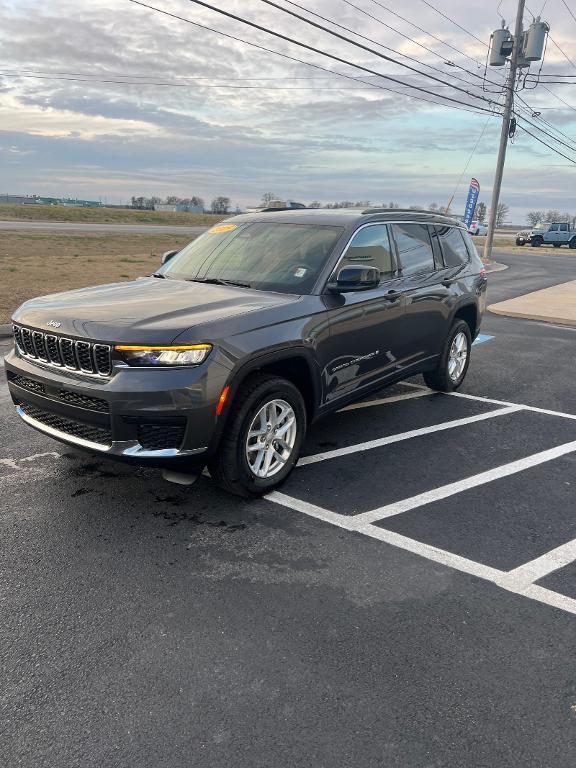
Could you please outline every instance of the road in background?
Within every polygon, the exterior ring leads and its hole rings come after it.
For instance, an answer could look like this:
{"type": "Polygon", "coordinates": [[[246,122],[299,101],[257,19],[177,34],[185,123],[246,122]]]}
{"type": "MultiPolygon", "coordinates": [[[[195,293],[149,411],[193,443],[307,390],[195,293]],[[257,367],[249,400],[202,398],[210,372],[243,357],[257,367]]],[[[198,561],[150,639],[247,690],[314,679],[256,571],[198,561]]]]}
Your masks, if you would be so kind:
{"type": "Polygon", "coordinates": [[[200,235],[209,228],[205,226],[168,226],[141,224],[118,224],[96,223],[25,221],[20,221],[0,221],[0,230],[28,232],[32,231],[81,233],[152,234],[183,234],[200,235]]]}

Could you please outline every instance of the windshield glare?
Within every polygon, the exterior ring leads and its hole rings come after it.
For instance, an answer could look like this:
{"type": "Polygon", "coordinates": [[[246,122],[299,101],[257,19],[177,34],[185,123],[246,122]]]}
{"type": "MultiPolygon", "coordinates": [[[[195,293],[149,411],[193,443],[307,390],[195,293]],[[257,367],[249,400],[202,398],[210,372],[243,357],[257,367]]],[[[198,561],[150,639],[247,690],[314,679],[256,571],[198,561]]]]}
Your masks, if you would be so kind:
{"type": "Polygon", "coordinates": [[[158,271],[162,274],[179,279],[196,280],[221,280],[248,284],[251,288],[298,294],[310,292],[342,231],[341,227],[269,222],[265,223],[227,224],[217,225],[191,243],[158,271]]]}

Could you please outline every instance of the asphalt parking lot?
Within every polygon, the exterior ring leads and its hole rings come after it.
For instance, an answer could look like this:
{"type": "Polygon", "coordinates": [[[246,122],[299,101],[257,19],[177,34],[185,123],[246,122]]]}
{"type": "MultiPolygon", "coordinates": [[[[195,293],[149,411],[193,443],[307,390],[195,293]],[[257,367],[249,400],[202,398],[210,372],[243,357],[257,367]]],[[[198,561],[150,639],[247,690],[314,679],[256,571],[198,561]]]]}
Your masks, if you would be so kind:
{"type": "MultiPolygon", "coordinates": [[[[211,766],[434,767],[445,766],[574,766],[576,759],[576,402],[574,395],[576,330],[487,314],[464,388],[454,395],[431,393],[418,378],[381,392],[312,427],[299,466],[280,491],[254,503],[226,496],[206,476],[190,489],[164,483],[158,472],[123,467],[64,447],[16,422],[4,387],[0,392],[0,487],[2,494],[0,569],[2,667],[0,749],[7,766],[211,766]]],[[[511,269],[490,275],[491,302],[573,278],[574,257],[526,253],[500,257],[511,269]]]]}

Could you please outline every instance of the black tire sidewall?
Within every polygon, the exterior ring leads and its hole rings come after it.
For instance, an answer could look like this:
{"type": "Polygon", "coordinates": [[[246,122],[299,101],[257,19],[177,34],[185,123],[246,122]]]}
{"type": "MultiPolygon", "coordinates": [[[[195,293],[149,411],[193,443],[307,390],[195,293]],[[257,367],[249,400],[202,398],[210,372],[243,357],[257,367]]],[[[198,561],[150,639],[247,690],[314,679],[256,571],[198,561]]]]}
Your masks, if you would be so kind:
{"type": "Polygon", "coordinates": [[[287,477],[294,467],[300,453],[306,430],[306,412],[303,399],[297,388],[287,381],[270,384],[261,388],[250,397],[238,418],[242,419],[238,434],[238,443],[235,450],[239,480],[245,490],[252,495],[261,495],[280,485],[287,477]],[[296,415],[297,427],[296,441],[290,458],[282,469],[270,478],[257,478],[250,469],[245,453],[245,447],[247,432],[255,416],[265,403],[275,399],[282,399],[289,403],[296,415]]]}

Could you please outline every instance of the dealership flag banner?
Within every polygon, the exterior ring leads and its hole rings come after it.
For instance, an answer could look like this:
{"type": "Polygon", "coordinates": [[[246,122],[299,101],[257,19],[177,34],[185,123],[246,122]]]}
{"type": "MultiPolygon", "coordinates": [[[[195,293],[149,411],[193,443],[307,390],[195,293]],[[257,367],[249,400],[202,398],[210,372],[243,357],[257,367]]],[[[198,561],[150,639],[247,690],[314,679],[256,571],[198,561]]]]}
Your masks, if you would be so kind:
{"type": "Polygon", "coordinates": [[[480,190],[480,185],[477,179],[472,178],[471,181],[467,200],[465,209],[464,222],[467,228],[469,228],[471,224],[480,190]]]}

